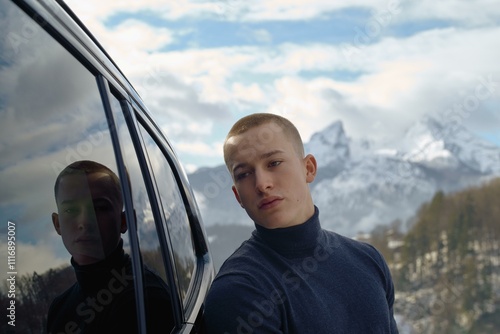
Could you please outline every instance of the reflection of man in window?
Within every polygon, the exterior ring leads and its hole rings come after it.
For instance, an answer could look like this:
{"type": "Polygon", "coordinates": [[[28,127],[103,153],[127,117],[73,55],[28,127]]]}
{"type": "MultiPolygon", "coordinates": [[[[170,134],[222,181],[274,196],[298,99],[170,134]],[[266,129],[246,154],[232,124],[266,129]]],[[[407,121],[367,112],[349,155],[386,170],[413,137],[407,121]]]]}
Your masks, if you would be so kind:
{"type": "MultiPolygon", "coordinates": [[[[47,325],[49,333],[133,333],[137,331],[137,322],[134,287],[130,257],[124,253],[121,234],[126,232],[127,228],[123,207],[122,193],[118,177],[107,167],[92,161],[78,161],[66,167],[58,176],[54,189],[58,212],[51,215],[56,232],[60,235],[67,250],[72,255],[71,263],[75,271],[77,282],[53,301],[49,311],[47,325]]],[[[171,306],[166,284],[157,276],[146,268],[145,273],[146,308],[148,332],[169,332],[173,325],[171,306]]]]}

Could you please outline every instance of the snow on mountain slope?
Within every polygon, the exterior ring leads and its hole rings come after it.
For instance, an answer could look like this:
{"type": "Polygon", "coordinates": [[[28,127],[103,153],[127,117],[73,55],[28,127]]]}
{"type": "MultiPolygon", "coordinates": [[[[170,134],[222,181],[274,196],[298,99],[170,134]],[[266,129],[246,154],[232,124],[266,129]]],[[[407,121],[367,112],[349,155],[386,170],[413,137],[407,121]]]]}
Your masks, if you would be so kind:
{"type": "Polygon", "coordinates": [[[441,123],[434,119],[430,118],[426,118],[410,128],[403,139],[399,148],[402,158],[412,162],[425,164],[431,167],[440,168],[457,168],[461,163],[464,167],[468,167],[481,173],[491,173],[496,174],[500,172],[500,160],[498,152],[499,148],[478,138],[468,131],[462,126],[458,124],[448,123],[441,123]]]}

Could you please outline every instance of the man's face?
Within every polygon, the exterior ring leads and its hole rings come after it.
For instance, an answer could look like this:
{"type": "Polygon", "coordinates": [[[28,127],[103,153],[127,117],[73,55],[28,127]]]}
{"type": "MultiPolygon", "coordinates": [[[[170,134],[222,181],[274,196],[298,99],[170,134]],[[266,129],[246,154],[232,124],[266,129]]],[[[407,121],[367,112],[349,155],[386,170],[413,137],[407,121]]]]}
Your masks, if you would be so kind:
{"type": "Polygon", "coordinates": [[[121,233],[125,232],[127,228],[125,222],[122,218],[122,205],[115,192],[111,176],[105,173],[98,172],[87,175],[83,174],[63,176],[60,181],[56,200],[59,214],[53,213],[52,218],[57,233],[62,236],[63,242],[66,248],[76,262],[82,265],[94,263],[102,260],[114,250],[118,244],[121,233]]]}
{"type": "Polygon", "coordinates": [[[266,228],[279,228],[302,224],[314,214],[314,206],[312,201],[308,184],[314,180],[316,173],[316,162],[313,156],[309,155],[304,158],[299,156],[291,140],[286,137],[282,129],[273,123],[267,123],[251,129],[239,135],[229,138],[226,144],[226,150],[228,167],[234,181],[233,190],[237,200],[254,222],[266,228]]]}

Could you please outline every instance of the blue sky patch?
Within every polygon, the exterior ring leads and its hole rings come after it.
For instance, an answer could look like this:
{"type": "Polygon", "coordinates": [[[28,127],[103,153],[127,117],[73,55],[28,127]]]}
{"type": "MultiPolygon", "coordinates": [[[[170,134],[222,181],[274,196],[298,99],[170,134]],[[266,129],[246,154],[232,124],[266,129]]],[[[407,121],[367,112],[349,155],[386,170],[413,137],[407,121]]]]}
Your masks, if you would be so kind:
{"type": "MultiPolygon", "coordinates": [[[[301,44],[306,43],[329,44],[338,44],[352,42],[359,30],[363,30],[364,25],[371,20],[371,15],[367,10],[356,8],[326,13],[321,18],[299,21],[278,21],[244,22],[221,20],[216,17],[196,20],[191,19],[175,20],[167,20],[150,11],[143,11],[132,13],[118,13],[108,18],[105,23],[107,27],[112,28],[129,19],[139,20],[152,26],[167,28],[175,32],[186,31],[191,31],[191,33],[185,34],[175,42],[162,51],[177,50],[194,47],[199,48],[214,48],[230,46],[247,46],[265,44],[272,41],[275,46],[286,43],[301,44]]],[[[378,37],[374,37],[369,41],[374,43],[378,37]]]]}

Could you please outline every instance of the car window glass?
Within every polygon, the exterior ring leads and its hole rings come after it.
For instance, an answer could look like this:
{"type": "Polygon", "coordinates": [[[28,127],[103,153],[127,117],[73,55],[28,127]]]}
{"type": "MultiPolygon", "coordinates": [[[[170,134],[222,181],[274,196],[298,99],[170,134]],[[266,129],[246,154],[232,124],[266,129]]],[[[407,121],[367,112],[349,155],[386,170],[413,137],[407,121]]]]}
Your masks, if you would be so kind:
{"type": "Polygon", "coordinates": [[[47,322],[53,325],[54,332],[76,331],[85,327],[89,331],[96,328],[104,329],[119,315],[109,311],[116,300],[122,298],[122,292],[128,291],[126,309],[120,317],[120,323],[135,324],[134,294],[130,280],[134,277],[125,265],[116,268],[115,274],[109,271],[95,275],[89,266],[98,271],[105,267],[93,266],[82,260],[73,267],[70,262],[71,258],[103,261],[116,253],[120,261],[124,259],[115,243],[122,236],[125,252],[129,253],[127,233],[122,234],[119,180],[115,183],[107,172],[100,178],[92,179],[78,170],[63,177],[58,189],[57,206],[54,189],[57,175],[70,164],[83,160],[101,164],[117,175],[116,161],[109,130],[95,76],[43,29],[11,2],[2,1],[0,5],[0,29],[3,35],[0,40],[0,235],[0,255],[7,262],[7,235],[12,236],[8,270],[0,269],[0,305],[10,305],[11,301],[15,302],[15,330],[20,333],[46,333],[47,322]],[[85,299],[79,300],[74,293],[86,292],[85,299]],[[76,275],[83,283],[76,287],[76,275]],[[54,313],[48,317],[50,304],[54,313]]]}
{"type": "Polygon", "coordinates": [[[145,286],[146,296],[145,300],[147,320],[147,326],[152,330],[162,328],[163,332],[169,332],[168,329],[172,329],[174,325],[174,319],[172,311],[172,299],[169,292],[171,283],[168,282],[156,226],[150,201],[131,136],[124,117],[119,100],[112,96],[111,104],[120,142],[120,145],[125,165],[130,182],[135,217],[142,259],[145,266],[145,286]]]}
{"type": "Polygon", "coordinates": [[[150,163],[152,167],[166,221],[163,223],[168,233],[172,247],[181,297],[185,302],[192,279],[196,262],[196,258],[189,220],[180,191],[171,168],[163,153],[153,138],[141,124],[140,128],[146,147],[150,163]]]}

